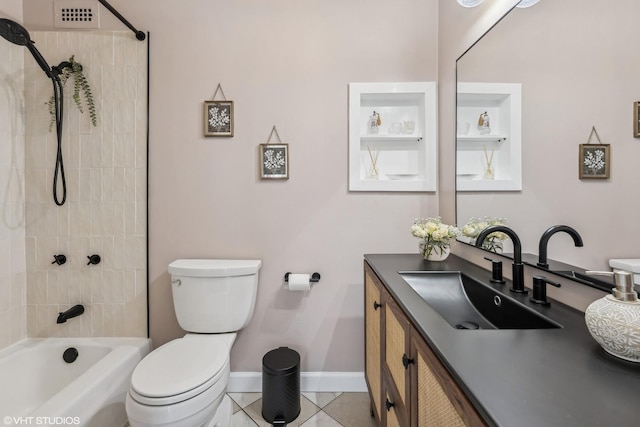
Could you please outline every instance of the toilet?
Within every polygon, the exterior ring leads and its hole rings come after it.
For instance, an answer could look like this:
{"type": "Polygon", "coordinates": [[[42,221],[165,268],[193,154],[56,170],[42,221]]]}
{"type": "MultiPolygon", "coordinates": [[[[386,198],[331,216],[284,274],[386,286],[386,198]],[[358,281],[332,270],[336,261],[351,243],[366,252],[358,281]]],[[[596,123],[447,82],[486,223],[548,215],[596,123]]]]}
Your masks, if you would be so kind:
{"type": "Polygon", "coordinates": [[[254,311],[261,260],[180,259],[171,263],[168,268],[170,274],[174,307],[178,323],[187,333],[184,337],[168,342],[148,354],[135,368],[126,400],[126,410],[131,427],[229,427],[232,408],[231,400],[225,393],[230,372],[229,361],[230,352],[238,331],[249,323],[254,311]]]}

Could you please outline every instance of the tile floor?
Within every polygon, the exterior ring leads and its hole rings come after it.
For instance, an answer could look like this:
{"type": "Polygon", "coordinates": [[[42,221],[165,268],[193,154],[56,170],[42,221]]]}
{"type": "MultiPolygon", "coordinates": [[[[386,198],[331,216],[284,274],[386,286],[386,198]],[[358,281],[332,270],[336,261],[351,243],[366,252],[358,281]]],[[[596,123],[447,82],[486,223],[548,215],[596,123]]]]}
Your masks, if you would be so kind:
{"type": "MultiPolygon", "coordinates": [[[[370,416],[370,401],[367,393],[305,393],[301,397],[301,412],[297,419],[286,426],[291,427],[376,427],[375,419],[370,416]]],[[[234,405],[231,427],[271,427],[261,416],[262,406],[261,393],[229,393],[234,405]]]]}

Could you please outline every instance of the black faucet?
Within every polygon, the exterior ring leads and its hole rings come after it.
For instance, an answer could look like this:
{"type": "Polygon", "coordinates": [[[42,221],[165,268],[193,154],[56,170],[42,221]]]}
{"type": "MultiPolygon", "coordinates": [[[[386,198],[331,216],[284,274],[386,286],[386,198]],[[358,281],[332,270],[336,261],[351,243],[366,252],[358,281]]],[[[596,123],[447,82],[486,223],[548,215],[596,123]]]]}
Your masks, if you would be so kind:
{"type": "Polygon", "coordinates": [[[486,228],[477,236],[475,246],[481,248],[484,241],[489,235],[495,232],[503,232],[511,238],[514,248],[514,257],[512,267],[512,286],[509,291],[520,293],[528,293],[524,286],[524,266],[522,262],[522,252],[520,239],[512,229],[503,225],[494,225],[486,228]]]}
{"type": "Polygon", "coordinates": [[[69,319],[76,317],[84,313],[84,306],[79,304],[72,307],[64,312],[60,312],[56,322],[59,324],[64,323],[69,319]]]}
{"type": "Polygon", "coordinates": [[[582,247],[583,243],[582,239],[580,235],[576,230],[571,227],[564,225],[556,225],[547,229],[542,235],[540,239],[539,246],[539,259],[537,266],[547,269],[549,268],[547,257],[547,250],[548,242],[551,236],[558,232],[565,232],[569,234],[573,239],[574,243],[576,247],[582,247]]]}

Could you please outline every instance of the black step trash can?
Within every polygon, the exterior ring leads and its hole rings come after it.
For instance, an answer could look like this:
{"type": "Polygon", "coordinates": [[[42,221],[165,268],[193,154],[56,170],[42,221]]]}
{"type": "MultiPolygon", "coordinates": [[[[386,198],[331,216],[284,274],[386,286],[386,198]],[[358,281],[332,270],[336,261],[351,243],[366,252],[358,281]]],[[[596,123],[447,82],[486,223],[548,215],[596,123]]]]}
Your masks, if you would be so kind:
{"type": "Polygon", "coordinates": [[[275,425],[283,425],[291,422],[299,416],[300,410],[300,355],[295,351],[286,347],[280,347],[266,353],[263,358],[262,393],[262,416],[266,421],[275,425]]]}

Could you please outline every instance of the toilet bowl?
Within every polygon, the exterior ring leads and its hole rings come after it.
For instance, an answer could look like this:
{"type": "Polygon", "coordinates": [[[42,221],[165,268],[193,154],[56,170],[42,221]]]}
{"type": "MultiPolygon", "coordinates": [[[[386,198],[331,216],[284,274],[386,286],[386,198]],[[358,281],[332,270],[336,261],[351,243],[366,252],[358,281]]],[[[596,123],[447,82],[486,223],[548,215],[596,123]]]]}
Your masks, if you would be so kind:
{"type": "Polygon", "coordinates": [[[236,337],[236,332],[228,332],[244,327],[249,321],[253,313],[260,261],[216,260],[178,260],[168,266],[171,274],[175,309],[178,321],[183,328],[191,333],[169,342],[154,350],[138,364],[132,375],[130,388],[126,400],[126,410],[131,427],[229,427],[232,408],[230,400],[225,394],[230,372],[229,354],[236,337]]]}

